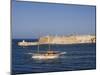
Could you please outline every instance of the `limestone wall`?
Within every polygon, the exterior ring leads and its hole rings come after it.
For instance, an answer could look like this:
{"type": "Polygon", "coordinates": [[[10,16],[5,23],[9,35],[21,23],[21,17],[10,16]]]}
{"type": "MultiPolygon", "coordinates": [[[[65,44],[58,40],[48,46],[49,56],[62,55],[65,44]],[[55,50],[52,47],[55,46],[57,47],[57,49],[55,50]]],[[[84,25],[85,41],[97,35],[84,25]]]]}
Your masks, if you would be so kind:
{"type": "Polygon", "coordinates": [[[49,44],[47,43],[54,44],[68,44],[81,43],[95,43],[96,37],[93,35],[75,35],[77,36],[71,35],[73,36],[45,36],[40,38],[39,41],[40,44],[49,44]]]}

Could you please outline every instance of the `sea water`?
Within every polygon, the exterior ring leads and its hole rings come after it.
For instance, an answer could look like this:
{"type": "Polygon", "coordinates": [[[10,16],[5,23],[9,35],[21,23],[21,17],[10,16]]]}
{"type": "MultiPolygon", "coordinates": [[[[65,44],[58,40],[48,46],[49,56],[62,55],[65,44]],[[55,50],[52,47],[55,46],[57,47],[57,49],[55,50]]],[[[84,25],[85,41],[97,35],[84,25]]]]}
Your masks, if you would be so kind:
{"type": "MultiPolygon", "coordinates": [[[[78,44],[62,45],[49,45],[51,46],[51,50],[62,52],[66,53],[57,59],[53,60],[49,60],[43,61],[41,60],[37,61],[39,60],[34,60],[32,57],[33,53],[37,52],[37,46],[32,46],[24,47],[18,46],[18,42],[23,40],[21,39],[13,39],[12,42],[12,56],[11,54],[12,60],[11,59],[12,63],[12,69],[11,67],[12,73],[13,75],[16,74],[34,73],[36,73],[51,72],[64,71],[68,71],[83,70],[96,69],[96,45],[95,43],[87,44],[88,43],[84,44],[78,44]]],[[[48,45],[40,45],[40,51],[47,51],[48,49],[48,45]]],[[[30,39],[24,39],[27,41],[38,41],[35,39],[36,40],[30,39]]]]}

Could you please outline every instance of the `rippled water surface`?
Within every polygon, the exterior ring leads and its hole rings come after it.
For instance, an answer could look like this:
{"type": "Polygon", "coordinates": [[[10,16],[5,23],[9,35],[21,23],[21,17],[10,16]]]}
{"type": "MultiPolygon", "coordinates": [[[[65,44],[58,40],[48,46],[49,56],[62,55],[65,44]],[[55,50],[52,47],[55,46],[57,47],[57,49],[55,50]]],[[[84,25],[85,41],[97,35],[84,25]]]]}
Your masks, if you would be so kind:
{"type": "MultiPolygon", "coordinates": [[[[52,60],[48,60],[44,61],[40,60],[39,61],[32,59],[32,53],[36,52],[37,50],[37,46],[23,47],[18,46],[17,43],[19,41],[23,41],[21,40],[15,39],[13,40],[12,41],[12,73],[15,74],[30,73],[35,73],[50,72],[65,71],[83,70],[94,69],[96,68],[96,45],[94,44],[82,44],[66,45],[51,45],[51,49],[55,51],[64,52],[65,52],[67,53],[63,55],[58,59],[52,60]]],[[[47,51],[48,49],[48,45],[40,45],[40,51],[47,51]]],[[[32,41],[34,40],[27,39],[27,41],[32,41]]]]}

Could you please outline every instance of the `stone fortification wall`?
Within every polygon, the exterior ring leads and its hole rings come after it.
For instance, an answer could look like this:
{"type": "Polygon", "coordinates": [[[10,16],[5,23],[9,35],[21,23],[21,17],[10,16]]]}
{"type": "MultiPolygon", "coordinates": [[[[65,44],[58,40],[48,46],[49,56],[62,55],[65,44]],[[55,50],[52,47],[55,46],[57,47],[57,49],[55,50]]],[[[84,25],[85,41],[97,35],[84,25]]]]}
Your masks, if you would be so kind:
{"type": "Polygon", "coordinates": [[[49,44],[47,43],[54,44],[68,44],[81,43],[95,43],[96,37],[92,35],[84,35],[80,36],[82,35],[76,35],[78,36],[71,35],[73,36],[45,36],[40,38],[39,41],[40,44],[49,44]]]}

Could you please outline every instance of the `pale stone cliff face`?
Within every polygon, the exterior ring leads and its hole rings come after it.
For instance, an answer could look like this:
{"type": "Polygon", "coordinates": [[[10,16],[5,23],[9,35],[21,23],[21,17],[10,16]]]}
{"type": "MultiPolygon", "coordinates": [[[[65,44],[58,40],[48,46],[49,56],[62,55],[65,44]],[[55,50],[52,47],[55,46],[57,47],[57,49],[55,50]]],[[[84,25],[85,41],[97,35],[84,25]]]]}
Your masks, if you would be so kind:
{"type": "Polygon", "coordinates": [[[96,37],[92,35],[75,35],[77,36],[71,35],[73,36],[45,36],[40,38],[39,41],[40,44],[49,44],[47,43],[52,44],[69,44],[82,43],[95,43],[96,41],[95,42],[96,38],[96,37]]]}

